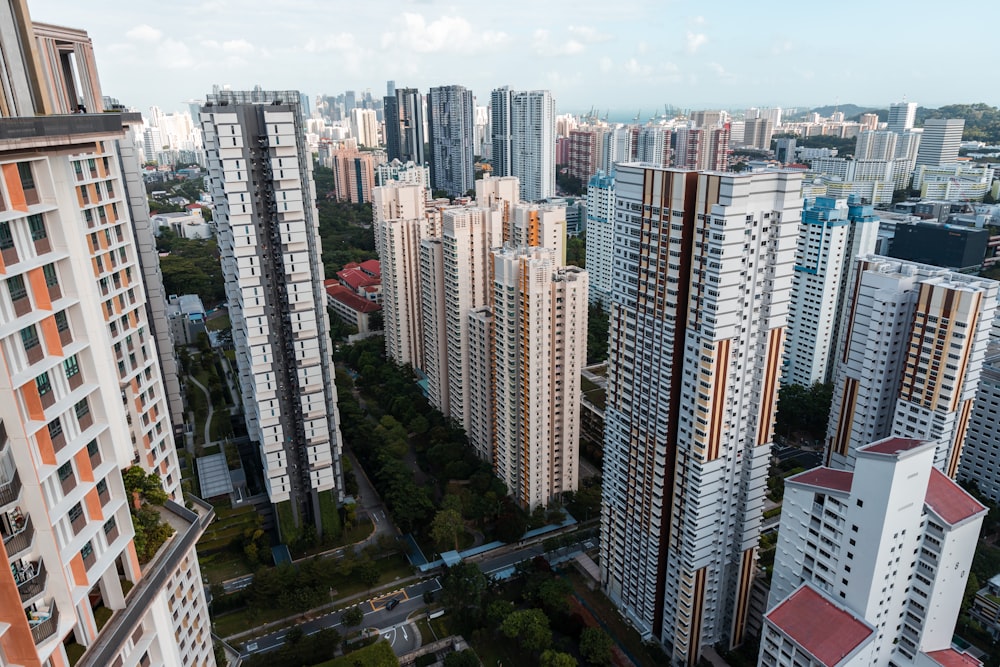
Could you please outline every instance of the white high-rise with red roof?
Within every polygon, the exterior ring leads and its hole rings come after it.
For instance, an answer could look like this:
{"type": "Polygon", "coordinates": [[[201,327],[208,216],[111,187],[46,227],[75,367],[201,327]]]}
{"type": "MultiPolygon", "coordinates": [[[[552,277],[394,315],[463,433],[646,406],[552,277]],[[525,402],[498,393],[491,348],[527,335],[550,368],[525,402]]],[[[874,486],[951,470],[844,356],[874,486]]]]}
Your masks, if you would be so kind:
{"type": "Polygon", "coordinates": [[[909,665],[954,667],[979,664],[972,657],[954,650],[950,645],[986,508],[935,467],[935,442],[890,436],[856,450],[856,464],[853,472],[819,467],[787,479],[769,600],[761,640],[759,665],[770,667],[782,665],[867,666],[909,665]]]}

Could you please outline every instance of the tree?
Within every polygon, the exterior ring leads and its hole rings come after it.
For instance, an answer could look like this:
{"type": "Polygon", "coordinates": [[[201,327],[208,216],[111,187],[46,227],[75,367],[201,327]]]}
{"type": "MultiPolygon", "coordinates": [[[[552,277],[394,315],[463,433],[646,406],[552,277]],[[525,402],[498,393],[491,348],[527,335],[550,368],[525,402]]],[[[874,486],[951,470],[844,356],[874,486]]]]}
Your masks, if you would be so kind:
{"type": "Polygon", "coordinates": [[[444,606],[457,615],[470,608],[478,611],[482,606],[482,602],[490,582],[477,564],[465,562],[449,567],[442,581],[442,595],[441,599],[444,606]]]}
{"type": "Polygon", "coordinates": [[[378,567],[370,560],[365,560],[357,567],[356,574],[362,583],[364,583],[369,590],[379,581],[380,575],[378,567]]]}
{"type": "Polygon", "coordinates": [[[436,513],[431,526],[430,534],[433,540],[439,545],[443,545],[453,543],[456,551],[459,547],[458,540],[459,536],[464,532],[464,523],[460,512],[454,509],[443,509],[436,513]]]}
{"type": "Polygon", "coordinates": [[[613,644],[612,638],[602,629],[588,627],[581,632],[579,643],[579,648],[581,656],[591,665],[602,666],[611,664],[613,644]]]}
{"type": "Polygon", "coordinates": [[[539,663],[540,667],[577,667],[578,661],[570,654],[549,649],[542,653],[539,663]]]}
{"type": "Polygon", "coordinates": [[[594,364],[607,360],[610,328],[609,314],[599,304],[593,304],[589,307],[588,318],[587,363],[594,364]]]}
{"type": "Polygon", "coordinates": [[[364,617],[364,613],[359,606],[353,606],[342,614],[341,620],[344,625],[350,627],[360,625],[363,621],[364,617]]]}
{"type": "Polygon", "coordinates": [[[492,626],[501,626],[506,619],[515,609],[514,605],[511,601],[503,599],[497,599],[490,603],[486,612],[486,618],[488,623],[492,626]]]}
{"type": "Polygon", "coordinates": [[[465,649],[461,651],[449,653],[445,658],[444,663],[444,667],[480,667],[480,662],[475,652],[471,649],[465,649]]]}
{"type": "Polygon", "coordinates": [[[581,268],[585,268],[586,260],[586,245],[584,237],[573,237],[571,236],[566,239],[566,261],[567,265],[573,265],[581,268]]]}
{"type": "Polygon", "coordinates": [[[168,497],[162,486],[161,479],[157,473],[146,473],[140,466],[132,466],[121,473],[127,494],[133,499],[133,507],[137,508],[143,503],[149,503],[155,505],[162,505],[168,497]]]}
{"type": "Polygon", "coordinates": [[[514,611],[505,619],[501,627],[503,634],[508,638],[517,640],[521,646],[530,651],[542,651],[550,645],[552,640],[552,633],[549,625],[549,621],[544,612],[538,609],[529,609],[514,611]]]}

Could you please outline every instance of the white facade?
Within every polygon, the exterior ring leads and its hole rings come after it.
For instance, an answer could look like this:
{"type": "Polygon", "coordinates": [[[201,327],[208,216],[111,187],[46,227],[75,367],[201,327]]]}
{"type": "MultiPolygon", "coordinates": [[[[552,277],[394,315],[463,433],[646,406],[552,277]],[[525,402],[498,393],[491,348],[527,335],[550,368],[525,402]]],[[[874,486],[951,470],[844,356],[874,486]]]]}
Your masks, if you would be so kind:
{"type": "Polygon", "coordinates": [[[863,131],[858,134],[854,157],[858,160],[879,160],[883,161],[895,159],[896,155],[898,135],[891,131],[863,131]]]}
{"type": "Polygon", "coordinates": [[[851,303],[846,307],[840,329],[843,337],[837,351],[834,395],[827,432],[827,463],[836,468],[851,469],[857,450],[870,442],[894,435],[935,441],[937,467],[950,477],[955,477],[997,303],[997,282],[943,269],[869,254],[858,259],[851,276],[851,303]]]}
{"type": "Polygon", "coordinates": [[[356,108],[351,110],[351,132],[353,137],[355,137],[359,146],[374,148],[380,146],[379,135],[379,124],[376,111],[371,109],[356,108]]]}
{"type": "Polygon", "coordinates": [[[427,392],[429,402],[446,416],[450,415],[447,371],[448,355],[447,320],[445,306],[443,243],[441,238],[427,238],[420,241],[420,308],[424,362],[423,370],[427,380],[427,392]]]}
{"type": "Polygon", "coordinates": [[[555,196],[555,103],[549,91],[513,91],[505,87],[493,91],[491,98],[491,111],[493,146],[493,173],[498,176],[515,176],[520,180],[520,200],[535,201],[555,196]]]}
{"type": "MultiPolygon", "coordinates": [[[[853,472],[819,467],[787,479],[768,606],[772,621],[776,610],[804,583],[861,618],[873,629],[870,661],[853,660],[843,664],[880,666],[914,664],[920,654],[949,649],[986,508],[935,468],[935,446],[932,442],[892,437],[858,448],[853,472]]],[[[827,626],[800,637],[803,648],[822,647],[831,636],[836,643],[851,636],[840,628],[827,626]]],[[[775,654],[767,631],[761,645],[761,665],[787,664],[775,654]]],[[[781,618],[768,630],[796,624],[796,618],[781,618]]],[[[853,647],[845,646],[835,653],[847,653],[853,647]]]]}
{"type": "Polygon", "coordinates": [[[506,484],[511,494],[526,509],[547,505],[562,493],[577,489],[580,394],[579,376],[586,359],[587,317],[587,273],[575,267],[561,267],[554,251],[544,248],[508,247],[496,253],[494,260],[493,300],[495,372],[495,462],[496,473],[506,484]]]}
{"type": "Polygon", "coordinates": [[[704,646],[723,641],[742,643],[759,535],[795,249],[802,204],[800,173],[778,171],[739,175],[689,172],[637,164],[620,165],[616,174],[615,245],[605,441],[601,550],[601,586],[625,617],[646,636],[672,647],[674,661],[694,666],[704,646]]]}
{"type": "Polygon", "coordinates": [[[416,184],[430,190],[430,168],[425,165],[418,165],[412,161],[403,163],[394,158],[391,162],[383,162],[374,166],[378,185],[383,186],[389,185],[392,180],[404,184],[416,184]]]}
{"type": "Polygon", "coordinates": [[[925,166],[938,166],[953,162],[957,159],[964,129],[964,119],[927,119],[924,125],[915,164],[916,167],[925,166]]]}
{"type": "Polygon", "coordinates": [[[614,252],[614,230],[615,184],[614,172],[607,176],[604,172],[599,172],[589,180],[587,194],[586,254],[585,261],[590,280],[590,302],[600,304],[606,310],[610,309],[613,286],[612,271],[614,252]]]}
{"type": "Polygon", "coordinates": [[[554,251],[558,266],[565,265],[566,221],[566,206],[557,204],[529,204],[522,202],[514,206],[503,236],[504,244],[519,246],[544,247],[554,251]]]}
{"type": "Polygon", "coordinates": [[[831,353],[835,348],[836,332],[843,315],[849,273],[855,257],[873,252],[877,241],[878,219],[870,206],[865,207],[843,199],[818,198],[806,203],[799,232],[791,301],[789,309],[788,338],[782,383],[806,386],[830,381],[832,374],[831,353]]]}
{"type": "Polygon", "coordinates": [[[985,361],[978,388],[959,469],[958,477],[965,481],[973,481],[984,495],[994,502],[1000,501],[1000,416],[1000,356],[992,356],[985,361]]]}
{"type": "Polygon", "coordinates": [[[259,445],[268,495],[272,503],[289,502],[297,526],[311,520],[322,533],[320,505],[342,501],[341,442],[335,387],[331,378],[329,328],[312,173],[312,159],[304,145],[297,91],[224,92],[209,96],[201,115],[210,164],[209,173],[246,420],[250,438],[259,445]]]}
{"type": "Polygon", "coordinates": [[[915,115],[918,104],[914,102],[902,102],[900,103],[893,103],[889,105],[887,129],[895,133],[901,134],[913,128],[915,120],[915,115]]]}
{"type": "Polygon", "coordinates": [[[373,213],[376,248],[381,262],[384,324],[387,356],[399,364],[409,364],[418,369],[424,369],[421,322],[420,271],[420,241],[438,235],[432,218],[427,215],[426,189],[419,185],[392,182],[373,190],[373,213]]]}

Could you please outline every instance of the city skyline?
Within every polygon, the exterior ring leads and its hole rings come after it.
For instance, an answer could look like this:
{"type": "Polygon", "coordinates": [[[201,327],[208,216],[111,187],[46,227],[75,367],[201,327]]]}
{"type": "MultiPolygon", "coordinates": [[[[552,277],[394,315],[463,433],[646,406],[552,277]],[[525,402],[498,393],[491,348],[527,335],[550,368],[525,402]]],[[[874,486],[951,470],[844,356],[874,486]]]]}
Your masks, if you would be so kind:
{"type": "MultiPolygon", "coordinates": [[[[676,1],[666,8],[641,0],[617,3],[613,15],[604,5],[480,6],[455,7],[436,2],[371,3],[338,13],[325,3],[309,0],[269,7],[257,1],[235,4],[230,0],[143,7],[141,12],[117,0],[99,21],[87,7],[61,0],[32,5],[33,20],[85,28],[94,41],[104,92],[135,108],[183,109],[186,100],[199,97],[215,83],[246,89],[254,86],[296,88],[311,96],[371,88],[374,94],[383,95],[386,79],[424,91],[433,86],[460,84],[472,89],[480,105],[487,104],[489,91],[499,86],[552,90],[559,112],[585,112],[593,106],[622,118],[662,113],[665,103],[684,108],[759,106],[813,106],[840,102],[883,107],[904,97],[925,106],[984,101],[997,104],[977,89],[971,74],[931,59],[895,70],[893,86],[887,88],[882,70],[870,63],[898,59],[907,42],[964,29],[960,13],[933,12],[929,3],[914,3],[904,14],[891,7],[844,3],[843,16],[864,8],[864,20],[850,22],[850,30],[830,32],[830,24],[810,21],[807,9],[798,14],[798,29],[784,29],[779,15],[739,6],[708,6],[676,1]],[[821,26],[838,49],[837,58],[817,59],[810,25],[821,26]],[[309,61],[336,61],[336,68],[302,66],[309,61]]],[[[988,5],[979,19],[1000,18],[1000,9],[988,5]]]]}

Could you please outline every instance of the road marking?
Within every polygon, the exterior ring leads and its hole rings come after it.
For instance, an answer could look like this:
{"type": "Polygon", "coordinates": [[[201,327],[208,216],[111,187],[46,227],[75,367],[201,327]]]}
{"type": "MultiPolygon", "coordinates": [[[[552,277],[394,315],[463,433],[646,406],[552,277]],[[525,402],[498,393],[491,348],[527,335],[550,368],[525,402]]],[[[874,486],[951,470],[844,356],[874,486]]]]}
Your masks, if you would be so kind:
{"type": "Polygon", "coordinates": [[[408,636],[406,632],[405,626],[401,626],[400,629],[403,635],[404,640],[408,640],[408,636]]]}

